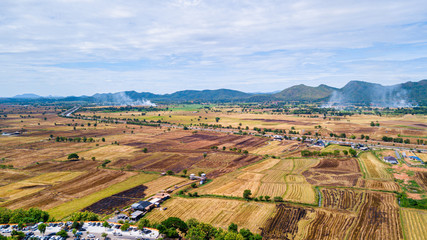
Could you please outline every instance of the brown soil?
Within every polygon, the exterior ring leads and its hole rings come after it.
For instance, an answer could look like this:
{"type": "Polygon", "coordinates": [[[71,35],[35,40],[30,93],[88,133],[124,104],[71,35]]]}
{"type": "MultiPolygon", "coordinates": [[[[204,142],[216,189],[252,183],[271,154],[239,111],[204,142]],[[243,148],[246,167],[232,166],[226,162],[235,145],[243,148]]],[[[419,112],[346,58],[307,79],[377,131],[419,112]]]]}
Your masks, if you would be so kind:
{"type": "Polygon", "coordinates": [[[356,159],[352,158],[335,158],[331,159],[321,159],[319,163],[315,166],[307,170],[303,173],[309,183],[314,185],[327,186],[356,186],[358,179],[363,175],[360,173],[360,169],[356,159]]]}

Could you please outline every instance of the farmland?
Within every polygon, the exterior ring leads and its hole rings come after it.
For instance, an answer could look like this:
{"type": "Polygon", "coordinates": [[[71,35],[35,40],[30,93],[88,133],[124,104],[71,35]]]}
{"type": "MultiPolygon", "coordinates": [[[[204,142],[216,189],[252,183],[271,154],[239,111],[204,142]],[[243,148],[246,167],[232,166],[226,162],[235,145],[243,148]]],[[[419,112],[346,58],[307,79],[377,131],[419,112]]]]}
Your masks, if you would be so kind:
{"type": "Polygon", "coordinates": [[[166,202],[163,206],[168,208],[166,210],[156,209],[150,213],[147,217],[150,221],[159,222],[171,216],[179,217],[184,220],[195,218],[200,221],[208,222],[215,226],[220,227],[227,228],[230,223],[235,223],[243,228],[247,228],[254,232],[260,232],[260,226],[262,226],[273,213],[276,204],[266,203],[260,203],[230,200],[223,199],[205,198],[190,199],[184,198],[176,198],[166,202]]]}
{"type": "Polygon", "coordinates": [[[362,153],[359,158],[361,165],[365,175],[365,178],[369,179],[392,180],[393,178],[391,174],[387,171],[388,165],[387,167],[386,163],[380,161],[374,154],[370,152],[365,152],[367,153],[362,153]]]}
{"type": "Polygon", "coordinates": [[[403,221],[403,225],[405,229],[405,235],[407,239],[412,239],[417,240],[426,239],[427,237],[427,231],[426,227],[427,217],[427,211],[423,210],[412,209],[402,208],[401,211],[403,221]]]}
{"type": "MultiPolygon", "coordinates": [[[[403,239],[423,239],[423,225],[418,223],[425,221],[425,211],[399,207],[398,194],[405,193],[408,198],[422,201],[427,191],[427,171],[420,162],[406,158],[393,167],[379,159],[394,154],[395,150],[383,149],[377,145],[383,135],[396,134],[425,137],[422,126],[427,120],[420,116],[368,116],[364,115],[317,117],[301,114],[280,114],[259,108],[248,111],[235,105],[197,105],[161,106],[156,111],[106,110],[100,107],[90,107],[77,112],[71,119],[57,116],[61,109],[41,106],[35,107],[3,106],[2,110],[7,112],[7,117],[0,117],[0,127],[3,132],[23,131],[18,135],[0,136],[0,202],[0,206],[12,209],[37,207],[47,211],[56,219],[67,219],[73,212],[89,210],[107,218],[116,210],[124,209],[133,203],[168,189],[172,197],[147,214],[145,218],[157,223],[172,216],[187,220],[193,218],[226,229],[232,223],[260,234],[267,239],[403,239]],[[369,151],[356,150],[356,155],[349,154],[351,147],[335,143],[322,147],[303,141],[302,137],[329,140],[341,140],[337,137],[331,137],[330,133],[355,135],[354,142],[365,144],[373,149],[369,151]],[[200,186],[198,181],[188,179],[189,174],[200,175],[206,173],[208,182],[200,186]],[[288,139],[274,139],[268,135],[287,135],[288,139]],[[370,127],[371,120],[380,121],[381,127],[370,127]],[[302,150],[319,153],[312,156],[301,155],[302,150]],[[244,200],[243,192],[250,189],[250,196],[244,200]],[[77,153],[78,159],[69,159],[71,153],[77,153]],[[362,134],[371,136],[369,140],[359,138],[362,134]],[[143,124],[125,123],[137,119],[143,124]]],[[[413,150],[400,150],[423,159],[425,154],[413,150]]]]}

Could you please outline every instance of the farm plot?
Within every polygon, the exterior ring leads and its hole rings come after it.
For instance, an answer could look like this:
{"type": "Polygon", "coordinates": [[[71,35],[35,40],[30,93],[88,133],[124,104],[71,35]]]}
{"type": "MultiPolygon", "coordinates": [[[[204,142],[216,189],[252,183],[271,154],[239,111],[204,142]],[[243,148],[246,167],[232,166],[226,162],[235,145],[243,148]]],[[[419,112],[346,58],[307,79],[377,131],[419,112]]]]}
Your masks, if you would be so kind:
{"type": "Polygon", "coordinates": [[[427,172],[415,172],[417,181],[423,189],[427,191],[427,172]]]}
{"type": "Polygon", "coordinates": [[[299,231],[298,224],[301,219],[305,218],[308,212],[314,210],[301,207],[295,207],[283,204],[281,204],[276,206],[275,213],[274,217],[270,218],[262,229],[262,235],[264,239],[295,239],[296,235],[299,231]]]}
{"type": "Polygon", "coordinates": [[[186,199],[188,198],[172,198],[161,205],[168,208],[165,210],[155,209],[146,216],[151,222],[159,222],[168,218],[169,217],[178,217],[184,220],[195,218],[200,221],[209,223],[216,227],[220,227],[226,229],[232,223],[236,223],[241,228],[247,228],[254,232],[260,233],[259,227],[264,225],[267,220],[273,213],[275,205],[269,203],[251,202],[232,200],[208,198],[186,199]]]}
{"type": "Polygon", "coordinates": [[[158,175],[150,174],[142,174],[134,175],[134,172],[132,175],[122,174],[121,179],[117,176],[115,180],[111,182],[114,183],[109,185],[91,192],[91,194],[83,196],[79,198],[74,197],[67,200],[72,200],[50,209],[49,208],[48,212],[57,219],[61,219],[69,215],[74,212],[78,211],[95,203],[105,198],[132,188],[153,180],[159,177],[158,175]]]}
{"type": "MultiPolygon", "coordinates": [[[[133,152],[139,150],[133,147],[122,145],[106,145],[104,146],[84,151],[79,152],[78,154],[80,158],[84,158],[88,160],[94,157],[98,160],[104,160],[108,159],[109,160],[114,161],[121,158],[128,158],[133,156],[133,152]]],[[[63,161],[67,160],[67,157],[63,157],[58,159],[63,161]]]]}
{"type": "Polygon", "coordinates": [[[6,185],[10,183],[21,181],[32,177],[34,174],[29,173],[17,170],[0,170],[0,186],[2,185],[6,185]]]}
{"type": "Polygon", "coordinates": [[[403,223],[404,231],[406,238],[410,240],[420,240],[427,239],[427,225],[426,227],[427,219],[427,211],[423,210],[415,209],[402,208],[401,211],[403,223]]]}
{"type": "Polygon", "coordinates": [[[269,141],[263,146],[259,147],[251,152],[253,153],[263,155],[267,154],[270,155],[274,155],[279,156],[289,148],[291,144],[295,143],[291,141],[287,142],[288,141],[269,141]]]}
{"type": "Polygon", "coordinates": [[[366,199],[358,214],[358,217],[354,227],[353,226],[347,238],[351,239],[403,239],[403,235],[400,223],[399,210],[394,194],[374,192],[366,192],[366,199]]]}
{"type": "Polygon", "coordinates": [[[65,181],[60,184],[49,184],[39,191],[35,191],[25,195],[23,195],[13,201],[5,203],[4,206],[10,208],[21,208],[38,207],[44,209],[48,209],[59,205],[74,198],[80,198],[108,187],[118,182],[123,181],[137,173],[103,170],[92,170],[81,174],[71,180],[65,181]]]}
{"type": "Polygon", "coordinates": [[[144,191],[148,188],[143,185],[138,186],[125,191],[118,193],[94,203],[87,207],[81,210],[84,211],[88,211],[93,212],[99,214],[110,214],[116,210],[120,209],[135,202],[146,196],[145,195],[144,191]]]}
{"type": "Polygon", "coordinates": [[[322,192],[322,206],[325,208],[350,211],[353,212],[358,212],[363,204],[366,198],[366,193],[361,191],[356,191],[348,189],[332,189],[326,188],[321,190],[322,192]]]}
{"type": "Polygon", "coordinates": [[[181,184],[186,183],[191,181],[179,177],[169,176],[165,176],[149,182],[143,185],[140,185],[113,195],[109,197],[103,199],[83,209],[82,211],[86,210],[94,212],[100,214],[108,214],[112,213],[115,209],[119,209],[124,207],[143,198],[147,197],[156,193],[162,190],[165,190],[172,186],[176,186],[177,184],[181,184]]]}
{"type": "Polygon", "coordinates": [[[293,159],[294,163],[294,167],[292,171],[293,174],[300,174],[307,169],[313,166],[318,163],[318,160],[316,159],[312,159],[308,158],[306,159],[293,159]]]}
{"type": "Polygon", "coordinates": [[[316,199],[316,193],[311,185],[305,180],[304,176],[300,175],[287,175],[286,179],[287,185],[287,190],[284,199],[289,201],[307,203],[314,203],[316,199]]]}
{"type": "Polygon", "coordinates": [[[243,169],[243,171],[254,172],[262,172],[262,171],[270,169],[280,162],[282,160],[270,158],[268,159],[263,161],[247,167],[243,169]]]}
{"type": "Polygon", "coordinates": [[[359,166],[355,158],[350,158],[326,158],[321,160],[318,164],[302,173],[306,178],[308,182],[313,185],[326,186],[344,186],[348,187],[356,185],[358,180],[361,176],[359,166]]]}
{"type": "Polygon", "coordinates": [[[373,189],[377,190],[394,191],[398,191],[401,189],[400,188],[399,184],[393,181],[389,181],[375,180],[370,179],[366,180],[366,179],[359,178],[359,180],[356,186],[360,188],[373,189]]]}
{"type": "Polygon", "coordinates": [[[234,172],[228,174],[218,178],[208,185],[197,190],[198,194],[209,194],[241,197],[245,189],[250,189],[253,197],[264,196],[271,196],[269,197],[282,196],[285,194],[287,187],[286,188],[285,176],[289,171],[276,170],[276,166],[283,167],[282,162],[292,163],[292,160],[285,160],[273,159],[271,158],[234,172]]]}
{"type": "Polygon", "coordinates": [[[224,185],[221,185],[216,188],[212,191],[209,192],[209,194],[221,195],[230,196],[238,196],[238,197],[242,196],[243,192],[247,189],[251,190],[252,194],[256,194],[261,183],[260,180],[264,175],[265,174],[253,173],[242,173],[236,178],[229,182],[224,185]],[[250,177],[252,176],[253,178],[250,177]]]}
{"type": "Polygon", "coordinates": [[[387,171],[388,165],[383,162],[380,161],[373,153],[369,152],[365,152],[361,154],[360,153],[359,160],[361,164],[362,168],[362,169],[365,174],[365,178],[368,179],[393,180],[393,177],[391,173],[387,171]]]}
{"type": "MultiPolygon", "coordinates": [[[[356,220],[356,216],[346,213],[341,213],[334,211],[330,211],[321,209],[317,209],[312,219],[305,229],[306,233],[300,235],[305,235],[303,239],[311,240],[312,239],[345,239],[347,233],[349,228],[353,225],[356,220]]],[[[368,238],[362,238],[365,239],[370,239],[368,238]]]]}
{"type": "Polygon", "coordinates": [[[31,178],[21,181],[13,183],[0,187],[0,197],[6,202],[1,205],[8,204],[22,197],[38,192],[54,184],[68,181],[77,177],[83,173],[79,172],[50,172],[52,173],[47,173],[31,178]]]}

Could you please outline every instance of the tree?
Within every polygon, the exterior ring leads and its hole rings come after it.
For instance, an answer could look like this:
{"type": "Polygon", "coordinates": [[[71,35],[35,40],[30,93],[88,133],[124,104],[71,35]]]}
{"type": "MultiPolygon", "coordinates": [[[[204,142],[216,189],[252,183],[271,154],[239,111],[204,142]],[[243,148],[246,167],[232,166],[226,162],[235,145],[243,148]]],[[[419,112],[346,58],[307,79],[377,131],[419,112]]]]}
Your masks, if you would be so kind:
{"type": "Polygon", "coordinates": [[[65,230],[61,230],[57,232],[56,235],[64,238],[68,238],[69,237],[67,232],[65,230]]]}
{"type": "Polygon", "coordinates": [[[107,238],[108,234],[104,232],[104,234],[103,232],[101,236],[105,239],[107,238]]]}
{"type": "Polygon", "coordinates": [[[171,170],[169,170],[165,173],[168,175],[174,175],[174,172],[171,170]]]}
{"type": "Polygon", "coordinates": [[[339,156],[340,152],[339,150],[334,150],[333,155],[335,156],[339,156]]]}
{"type": "Polygon", "coordinates": [[[144,227],[149,227],[150,225],[150,223],[148,219],[144,218],[142,219],[138,222],[138,229],[142,230],[144,227]]]}
{"type": "Polygon", "coordinates": [[[102,141],[103,142],[105,142],[105,138],[103,136],[102,141]]]}
{"type": "Polygon", "coordinates": [[[357,154],[356,150],[355,150],[351,148],[350,150],[349,148],[349,152],[354,158],[357,154]]]}
{"type": "Polygon", "coordinates": [[[283,198],[279,196],[275,196],[277,197],[274,197],[274,201],[277,202],[283,202],[283,198]]]}
{"type": "Polygon", "coordinates": [[[25,233],[21,231],[19,231],[13,230],[11,233],[12,239],[15,239],[20,240],[25,238],[25,233]]]}
{"type": "Polygon", "coordinates": [[[147,147],[146,149],[145,147],[143,150],[144,153],[147,153],[148,151],[147,147]]]}
{"type": "Polygon", "coordinates": [[[239,234],[236,232],[227,232],[224,237],[223,239],[226,240],[244,240],[243,236],[239,234]]]}
{"type": "Polygon", "coordinates": [[[180,219],[176,217],[169,217],[169,218],[162,222],[161,221],[161,225],[163,225],[168,229],[172,228],[175,229],[179,229],[181,232],[186,233],[188,229],[188,227],[186,223],[180,219]]]}
{"type": "Polygon", "coordinates": [[[75,227],[72,231],[72,232],[75,237],[77,233],[77,229],[75,227]]]}
{"type": "Polygon", "coordinates": [[[245,240],[252,240],[253,238],[253,234],[250,230],[243,228],[239,231],[240,235],[242,235],[245,240]]]}
{"type": "Polygon", "coordinates": [[[343,150],[343,153],[346,157],[348,155],[348,151],[347,150],[343,150]]]}
{"type": "Polygon", "coordinates": [[[24,221],[23,223],[22,221],[18,223],[18,228],[21,229],[25,227],[24,221]]]}
{"type": "Polygon", "coordinates": [[[232,223],[228,226],[228,230],[229,232],[233,232],[237,233],[238,231],[238,225],[234,223],[232,223]]]}
{"type": "Polygon", "coordinates": [[[42,232],[43,236],[46,230],[46,226],[47,228],[46,224],[42,223],[37,226],[39,227],[37,227],[41,234],[42,232]]]}
{"type": "Polygon", "coordinates": [[[216,117],[215,120],[217,123],[219,122],[220,118],[218,117],[216,117]]]}
{"type": "Polygon", "coordinates": [[[271,196],[266,196],[264,197],[266,201],[269,201],[270,197],[271,196]]]}
{"type": "Polygon", "coordinates": [[[372,121],[371,120],[370,126],[373,127],[375,126],[375,123],[372,121]]]}
{"type": "Polygon", "coordinates": [[[125,223],[119,228],[123,231],[127,231],[129,229],[130,225],[129,223],[125,223]]]}
{"type": "Polygon", "coordinates": [[[111,228],[111,225],[106,221],[104,221],[102,225],[103,227],[107,228],[111,228]]]}
{"type": "Polygon", "coordinates": [[[183,172],[184,175],[188,174],[187,173],[187,169],[184,169],[183,172]]]}
{"type": "Polygon", "coordinates": [[[245,190],[244,190],[243,194],[243,198],[248,199],[250,199],[251,194],[252,196],[251,190],[247,189],[245,190]]]}
{"type": "Polygon", "coordinates": [[[68,155],[68,160],[74,159],[77,160],[79,159],[79,157],[77,153],[73,153],[68,155]]]}

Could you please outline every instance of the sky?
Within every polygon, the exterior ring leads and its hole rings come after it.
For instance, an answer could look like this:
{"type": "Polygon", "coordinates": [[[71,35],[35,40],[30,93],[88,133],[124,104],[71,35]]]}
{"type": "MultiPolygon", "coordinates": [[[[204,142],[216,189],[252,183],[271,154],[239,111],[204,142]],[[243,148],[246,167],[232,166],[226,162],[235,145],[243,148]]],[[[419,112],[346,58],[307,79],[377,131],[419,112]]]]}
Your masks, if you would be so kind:
{"type": "Polygon", "coordinates": [[[355,1],[303,0],[298,1],[276,0],[161,0],[125,0],[121,1],[99,0],[36,0],[0,0],[0,97],[9,97],[24,93],[33,93],[44,96],[76,96],[130,90],[163,94],[188,89],[198,90],[227,88],[248,92],[272,92],[299,84],[314,86],[325,84],[335,87],[343,87],[349,80],[360,80],[388,85],[427,79],[427,5],[425,0],[359,0],[355,1]]]}

